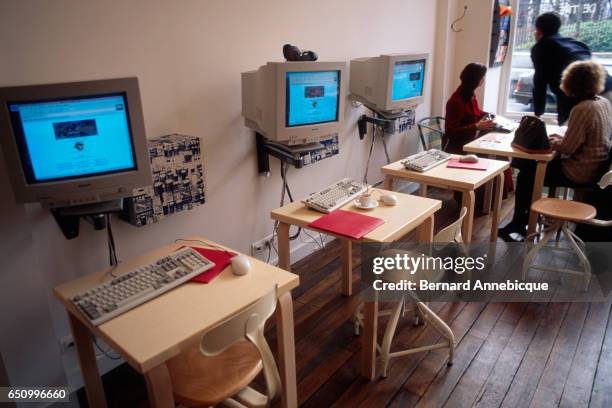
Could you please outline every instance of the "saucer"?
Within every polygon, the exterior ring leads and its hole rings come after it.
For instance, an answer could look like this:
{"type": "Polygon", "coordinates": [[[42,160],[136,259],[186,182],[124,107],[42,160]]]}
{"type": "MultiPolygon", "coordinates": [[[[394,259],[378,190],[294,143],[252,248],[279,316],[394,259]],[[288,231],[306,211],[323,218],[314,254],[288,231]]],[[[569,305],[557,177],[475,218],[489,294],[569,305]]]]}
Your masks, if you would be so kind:
{"type": "Polygon", "coordinates": [[[376,200],[373,201],[371,205],[365,206],[360,203],[359,200],[354,200],[353,205],[354,203],[354,206],[360,209],[370,210],[378,207],[379,206],[379,202],[376,200]]]}

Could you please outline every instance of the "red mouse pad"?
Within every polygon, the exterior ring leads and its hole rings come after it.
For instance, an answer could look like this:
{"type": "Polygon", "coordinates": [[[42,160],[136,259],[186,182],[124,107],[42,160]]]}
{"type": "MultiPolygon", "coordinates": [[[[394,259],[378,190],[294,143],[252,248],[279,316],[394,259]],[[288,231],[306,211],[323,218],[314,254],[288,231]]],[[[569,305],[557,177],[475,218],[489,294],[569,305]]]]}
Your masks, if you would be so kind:
{"type": "Polygon", "coordinates": [[[354,212],[342,210],[336,210],[326,215],[325,215],[310,223],[309,226],[324,231],[358,240],[385,222],[382,219],[361,214],[354,212]]]}
{"type": "Polygon", "coordinates": [[[489,163],[486,159],[480,158],[478,162],[474,163],[460,162],[459,159],[452,159],[447,162],[447,168],[456,168],[476,170],[483,170],[481,171],[487,170],[489,163]]]}
{"type": "Polygon", "coordinates": [[[216,264],[214,267],[192,278],[189,282],[207,283],[211,282],[215,278],[230,264],[231,260],[236,254],[228,251],[204,248],[196,247],[190,247],[201,255],[216,264]]]}

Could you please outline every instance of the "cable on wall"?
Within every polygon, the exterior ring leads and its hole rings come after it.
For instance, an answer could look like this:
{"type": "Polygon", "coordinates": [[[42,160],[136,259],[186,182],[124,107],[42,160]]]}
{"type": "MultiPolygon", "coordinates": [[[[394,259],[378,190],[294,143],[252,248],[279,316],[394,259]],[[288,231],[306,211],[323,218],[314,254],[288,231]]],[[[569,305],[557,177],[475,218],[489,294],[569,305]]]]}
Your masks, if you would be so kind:
{"type": "Polygon", "coordinates": [[[464,30],[455,28],[455,24],[465,18],[467,12],[468,6],[466,5],[464,5],[463,14],[451,23],[450,27],[453,32],[460,32],[464,30]]]}

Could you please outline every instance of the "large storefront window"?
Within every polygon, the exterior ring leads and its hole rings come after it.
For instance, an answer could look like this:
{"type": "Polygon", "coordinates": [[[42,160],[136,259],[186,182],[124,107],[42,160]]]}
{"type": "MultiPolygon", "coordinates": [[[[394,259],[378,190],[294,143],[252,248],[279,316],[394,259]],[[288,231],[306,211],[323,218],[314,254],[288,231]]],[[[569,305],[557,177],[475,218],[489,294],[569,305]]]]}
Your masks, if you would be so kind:
{"type": "MultiPolygon", "coordinates": [[[[536,17],[540,14],[549,11],[557,11],[561,16],[562,20],[561,35],[575,38],[587,44],[591,49],[594,58],[604,65],[610,74],[612,74],[612,0],[515,0],[513,17],[516,21],[513,37],[511,63],[511,67],[506,73],[506,81],[505,110],[507,114],[533,112],[532,101],[533,75],[533,68],[530,56],[530,50],[534,43],[534,25],[536,17]]],[[[556,113],[556,103],[555,96],[549,92],[547,100],[546,113],[556,113]]]]}

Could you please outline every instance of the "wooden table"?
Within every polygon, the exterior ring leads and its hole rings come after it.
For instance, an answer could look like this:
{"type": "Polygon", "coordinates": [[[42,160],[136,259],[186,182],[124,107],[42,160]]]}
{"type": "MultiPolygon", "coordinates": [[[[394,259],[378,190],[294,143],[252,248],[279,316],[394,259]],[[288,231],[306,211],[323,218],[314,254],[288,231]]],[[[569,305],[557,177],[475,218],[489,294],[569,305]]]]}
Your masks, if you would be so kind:
{"type": "MultiPolygon", "coordinates": [[[[387,206],[382,203],[376,208],[372,210],[360,210],[351,203],[346,204],[341,209],[365,214],[383,219],[384,223],[356,242],[394,242],[416,228],[418,242],[432,242],[433,238],[434,214],[441,206],[441,201],[400,193],[392,193],[397,196],[398,202],[396,206],[387,206]]],[[[279,222],[278,239],[279,267],[290,271],[289,226],[294,225],[331,235],[332,234],[309,227],[308,224],[324,214],[308,208],[298,201],[272,211],[271,217],[279,222]]],[[[372,381],[375,377],[378,310],[378,302],[374,300],[366,300],[364,306],[364,324],[362,337],[361,374],[372,381]]],[[[341,241],[342,278],[341,290],[344,295],[350,296],[352,292],[352,245],[353,241],[345,237],[335,235],[341,241]]],[[[387,192],[375,188],[374,196],[387,192]]]]}
{"type": "MultiPolygon", "coordinates": [[[[482,154],[492,156],[501,156],[511,158],[518,158],[536,161],[536,171],[534,185],[532,193],[532,203],[541,197],[547,165],[556,156],[556,152],[536,154],[527,153],[510,146],[514,136],[514,132],[510,133],[501,133],[493,132],[485,135],[463,146],[465,152],[482,154]]],[[[546,125],[548,135],[555,133],[563,135],[565,133],[566,127],[546,125]]],[[[537,217],[530,213],[527,236],[534,232],[537,219],[537,217]]]]}
{"type": "Polygon", "coordinates": [[[472,170],[446,167],[446,163],[439,165],[425,172],[419,172],[405,169],[400,160],[382,167],[381,171],[385,176],[385,188],[392,191],[394,178],[420,183],[420,196],[427,197],[427,185],[462,192],[462,206],[466,206],[468,210],[463,224],[462,233],[464,241],[470,242],[472,237],[475,200],[475,189],[488,182],[496,180],[494,200],[494,209],[492,214],[491,241],[495,242],[497,238],[497,228],[504,181],[503,173],[509,166],[509,162],[482,158],[489,162],[488,168],[484,170],[472,170]]]}
{"type": "MultiPolygon", "coordinates": [[[[282,383],[282,407],[297,407],[293,317],[293,305],[290,291],[299,285],[299,276],[251,258],[251,271],[245,276],[234,276],[229,266],[210,284],[188,283],[180,286],[98,326],[93,326],[74,306],[68,299],[92,285],[112,279],[108,269],[94,273],[56,287],[53,292],[67,310],[90,407],[103,407],[107,405],[92,343],[91,333],[105,341],[136,370],[145,376],[151,406],[156,407],[174,408],[172,389],[166,362],[191,345],[200,341],[204,333],[259,299],[277,284],[279,296],[276,315],[279,367],[282,383]]],[[[164,256],[179,248],[183,244],[171,244],[148,253],[122,262],[114,271],[114,275],[120,275],[164,256]]],[[[189,238],[205,241],[202,237],[189,238]]],[[[185,241],[185,245],[199,246],[192,244],[185,241]]]]}
{"type": "MultiPolygon", "coordinates": [[[[384,223],[360,239],[353,242],[394,242],[416,228],[419,237],[424,240],[433,238],[433,215],[441,206],[441,201],[432,199],[425,199],[402,193],[393,193],[398,198],[398,204],[394,206],[387,206],[381,202],[378,208],[370,210],[362,210],[349,203],[343,206],[343,210],[355,212],[382,219],[384,223]]],[[[279,267],[288,271],[291,269],[289,242],[289,227],[293,225],[334,236],[341,241],[342,276],[342,293],[348,296],[352,295],[352,240],[342,236],[335,235],[325,231],[320,231],[307,225],[324,215],[324,214],[309,208],[300,202],[294,202],[271,211],[271,217],[279,222],[278,229],[278,243],[279,267]]],[[[386,191],[375,189],[374,198],[386,191]]]]}

